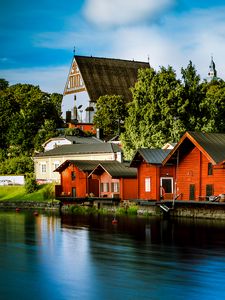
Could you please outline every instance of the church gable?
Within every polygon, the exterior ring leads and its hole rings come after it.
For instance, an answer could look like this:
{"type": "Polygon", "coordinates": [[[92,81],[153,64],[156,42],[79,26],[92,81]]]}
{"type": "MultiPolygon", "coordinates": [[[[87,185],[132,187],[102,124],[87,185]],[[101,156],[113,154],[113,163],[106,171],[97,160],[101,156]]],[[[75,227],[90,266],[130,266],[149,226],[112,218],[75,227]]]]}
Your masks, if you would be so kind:
{"type": "Polygon", "coordinates": [[[74,57],[67,80],[66,85],[64,91],[64,95],[72,94],[78,92],[86,91],[86,90],[79,68],[75,59],[74,57]]]}

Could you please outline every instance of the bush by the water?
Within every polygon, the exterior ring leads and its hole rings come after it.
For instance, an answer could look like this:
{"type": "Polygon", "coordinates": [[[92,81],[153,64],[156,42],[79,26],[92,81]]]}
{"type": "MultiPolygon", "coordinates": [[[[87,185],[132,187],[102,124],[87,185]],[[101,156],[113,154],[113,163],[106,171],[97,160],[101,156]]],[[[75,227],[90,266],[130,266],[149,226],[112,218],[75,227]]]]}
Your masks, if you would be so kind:
{"type": "Polygon", "coordinates": [[[52,183],[48,184],[47,183],[43,190],[43,196],[44,200],[53,200],[55,197],[55,185],[52,183]]]}
{"type": "Polygon", "coordinates": [[[27,174],[25,178],[25,188],[26,192],[30,194],[31,193],[35,192],[38,188],[34,174],[27,174]]]}

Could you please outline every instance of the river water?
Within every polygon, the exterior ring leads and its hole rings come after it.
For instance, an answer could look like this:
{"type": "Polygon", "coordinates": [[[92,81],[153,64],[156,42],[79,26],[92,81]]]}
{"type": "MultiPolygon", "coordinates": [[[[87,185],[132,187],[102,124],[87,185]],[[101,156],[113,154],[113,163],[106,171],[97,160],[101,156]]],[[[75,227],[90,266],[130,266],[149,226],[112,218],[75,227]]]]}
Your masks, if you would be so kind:
{"type": "Polygon", "coordinates": [[[163,220],[159,218],[142,218],[120,217],[116,225],[112,225],[112,218],[108,216],[85,216],[45,214],[34,216],[31,211],[25,212],[0,211],[0,300],[51,299],[55,300],[82,299],[86,300],[137,299],[225,299],[225,221],[182,219],[163,220]]]}

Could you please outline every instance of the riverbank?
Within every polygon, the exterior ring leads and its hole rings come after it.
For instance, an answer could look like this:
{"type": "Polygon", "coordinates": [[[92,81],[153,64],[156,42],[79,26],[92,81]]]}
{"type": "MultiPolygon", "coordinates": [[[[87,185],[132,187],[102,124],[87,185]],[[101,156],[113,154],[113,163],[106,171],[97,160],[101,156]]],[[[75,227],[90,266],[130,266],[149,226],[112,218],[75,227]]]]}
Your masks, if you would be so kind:
{"type": "Polygon", "coordinates": [[[101,205],[98,203],[93,201],[93,206],[73,204],[61,206],[59,201],[52,198],[52,193],[49,193],[49,189],[50,185],[47,184],[38,186],[38,190],[31,194],[27,194],[23,186],[0,186],[0,209],[14,209],[18,208],[25,209],[42,209],[46,210],[50,209],[61,210],[65,213],[78,214],[98,214],[125,215],[152,216],[177,217],[202,218],[213,219],[221,219],[225,220],[225,202],[193,201],[175,201],[173,206],[173,201],[162,201],[158,202],[152,201],[137,201],[133,202],[125,201],[118,204],[104,205],[102,201],[101,205]]]}
{"type": "Polygon", "coordinates": [[[0,209],[14,209],[18,208],[25,209],[60,209],[59,201],[53,199],[51,191],[51,185],[47,184],[42,184],[44,185],[39,185],[37,191],[28,194],[23,186],[0,186],[0,209]]]}
{"type": "Polygon", "coordinates": [[[41,202],[45,201],[52,200],[52,194],[49,192],[51,184],[41,184],[43,185],[39,185],[37,191],[28,194],[26,191],[24,186],[0,186],[0,202],[4,201],[11,202],[11,201],[15,202],[32,201],[37,202],[41,202]]]}

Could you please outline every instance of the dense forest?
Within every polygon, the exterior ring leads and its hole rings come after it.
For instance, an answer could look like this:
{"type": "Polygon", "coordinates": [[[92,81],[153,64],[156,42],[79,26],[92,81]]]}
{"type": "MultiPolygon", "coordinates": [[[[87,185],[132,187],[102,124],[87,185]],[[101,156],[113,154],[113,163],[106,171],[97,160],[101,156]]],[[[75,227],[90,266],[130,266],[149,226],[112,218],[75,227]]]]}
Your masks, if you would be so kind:
{"type": "Polygon", "coordinates": [[[41,91],[39,87],[28,84],[18,84],[9,86],[9,83],[4,79],[0,79],[0,174],[18,174],[31,173],[33,170],[33,164],[31,158],[35,149],[40,149],[43,142],[47,139],[57,134],[56,129],[62,126],[61,109],[62,95],[55,93],[51,94],[41,91]]]}
{"type": "Polygon", "coordinates": [[[131,90],[132,94],[132,100],[124,110],[124,104],[119,97],[109,96],[100,97],[97,103],[97,112],[94,121],[96,125],[102,127],[105,132],[116,135],[118,131],[122,131],[120,138],[122,142],[124,152],[126,159],[131,159],[135,151],[139,148],[147,148],[161,147],[168,142],[177,142],[181,136],[186,131],[193,131],[216,132],[225,133],[225,83],[222,79],[214,78],[210,81],[204,80],[202,81],[191,61],[190,61],[187,67],[181,69],[181,79],[178,79],[175,71],[169,66],[168,68],[162,67],[157,72],[152,68],[139,70],[138,79],[135,85],[131,90]]]}

